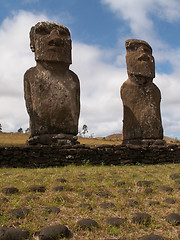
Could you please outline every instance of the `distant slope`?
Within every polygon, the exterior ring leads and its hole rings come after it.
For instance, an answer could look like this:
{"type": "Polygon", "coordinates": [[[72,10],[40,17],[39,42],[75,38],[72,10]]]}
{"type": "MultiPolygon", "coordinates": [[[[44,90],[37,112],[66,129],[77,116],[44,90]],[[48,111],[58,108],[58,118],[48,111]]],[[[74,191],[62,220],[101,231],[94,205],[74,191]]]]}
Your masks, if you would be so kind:
{"type": "MultiPolygon", "coordinates": [[[[114,141],[117,140],[115,141],[120,140],[122,139],[122,134],[112,134],[104,138],[107,140],[112,140],[114,141]]],[[[176,142],[177,140],[176,139],[165,136],[164,135],[164,140],[168,143],[176,142]]]]}

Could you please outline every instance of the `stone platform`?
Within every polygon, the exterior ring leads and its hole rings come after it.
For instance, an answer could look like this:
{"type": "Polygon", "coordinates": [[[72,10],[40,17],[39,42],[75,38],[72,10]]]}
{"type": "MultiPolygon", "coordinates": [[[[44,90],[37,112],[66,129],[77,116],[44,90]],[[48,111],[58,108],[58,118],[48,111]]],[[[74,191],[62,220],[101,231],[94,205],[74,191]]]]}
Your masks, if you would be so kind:
{"type": "Polygon", "coordinates": [[[153,164],[176,163],[180,163],[180,146],[172,144],[163,146],[158,145],[150,146],[126,145],[111,145],[89,146],[78,144],[73,146],[39,146],[22,146],[16,147],[12,146],[6,147],[0,147],[0,167],[15,167],[30,168],[34,168],[41,167],[39,168],[65,166],[70,164],[81,165],[87,163],[93,165],[112,165],[131,164],[129,165],[138,164],[153,164]]]}

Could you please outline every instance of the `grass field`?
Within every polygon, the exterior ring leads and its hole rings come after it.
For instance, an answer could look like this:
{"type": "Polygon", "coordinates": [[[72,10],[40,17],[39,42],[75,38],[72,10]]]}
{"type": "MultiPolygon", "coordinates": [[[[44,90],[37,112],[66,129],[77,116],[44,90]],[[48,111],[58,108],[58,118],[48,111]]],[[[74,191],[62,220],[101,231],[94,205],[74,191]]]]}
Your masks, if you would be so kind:
{"type": "MultiPolygon", "coordinates": [[[[172,179],[171,174],[180,173],[180,164],[152,165],[120,166],[90,166],[86,164],[83,166],[76,166],[72,165],[59,168],[31,169],[13,169],[4,168],[0,169],[0,201],[1,205],[0,214],[0,226],[20,228],[28,230],[31,234],[31,238],[35,232],[39,231],[44,227],[59,224],[66,225],[73,234],[72,240],[99,240],[110,239],[137,240],[144,236],[152,233],[161,236],[166,240],[176,240],[180,231],[179,226],[170,224],[166,219],[167,215],[173,213],[180,214],[180,178],[172,179]],[[98,228],[81,230],[77,226],[77,221],[84,218],[89,218],[95,220],[98,224],[98,228]],[[140,224],[131,222],[135,213],[144,213],[149,214],[151,218],[149,222],[140,224]],[[30,213],[20,218],[11,215],[10,211],[21,208],[27,208],[30,213]],[[125,219],[124,223],[118,226],[114,226],[107,224],[106,220],[113,217],[125,219]],[[31,185],[44,186],[45,192],[33,192],[28,189],[31,185]],[[5,194],[2,189],[15,186],[19,191],[14,194],[5,194]],[[150,186],[139,186],[137,181],[151,181],[150,186]],[[56,207],[60,209],[59,213],[48,212],[51,207],[56,207]],[[166,191],[160,186],[167,186],[172,188],[171,191],[166,191]],[[54,190],[55,187],[59,187],[59,191],[54,190]]],[[[23,145],[29,135],[19,133],[15,134],[0,133],[0,145],[23,145]]],[[[115,140],[95,139],[88,139],[80,138],[79,142],[92,145],[109,144],[120,144],[120,141],[115,140]]]]}

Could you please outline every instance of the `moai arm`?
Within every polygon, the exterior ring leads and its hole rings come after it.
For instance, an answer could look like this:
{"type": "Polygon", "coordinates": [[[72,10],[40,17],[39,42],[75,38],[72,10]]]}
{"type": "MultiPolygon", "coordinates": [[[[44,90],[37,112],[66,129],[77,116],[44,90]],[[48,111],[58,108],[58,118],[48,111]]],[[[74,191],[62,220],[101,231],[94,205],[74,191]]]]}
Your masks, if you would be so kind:
{"type": "Polygon", "coordinates": [[[31,78],[29,77],[32,73],[32,69],[34,68],[30,68],[29,71],[28,69],[24,75],[24,94],[26,105],[27,111],[29,115],[32,111],[32,106],[31,93],[29,79],[31,78]]]}

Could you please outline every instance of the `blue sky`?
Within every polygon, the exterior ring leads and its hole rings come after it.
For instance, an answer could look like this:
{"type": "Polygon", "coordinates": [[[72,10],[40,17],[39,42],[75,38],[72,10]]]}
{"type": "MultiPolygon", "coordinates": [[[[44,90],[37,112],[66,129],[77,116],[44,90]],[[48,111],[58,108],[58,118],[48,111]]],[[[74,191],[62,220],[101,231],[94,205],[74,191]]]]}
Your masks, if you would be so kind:
{"type": "Polygon", "coordinates": [[[0,121],[4,131],[16,131],[20,126],[25,130],[28,126],[28,117],[25,107],[23,93],[23,74],[30,67],[35,65],[34,56],[29,47],[29,31],[31,27],[39,21],[55,21],[63,24],[70,29],[73,43],[73,63],[70,68],[79,76],[81,87],[81,114],[79,124],[80,131],[83,124],[87,124],[90,134],[94,133],[95,136],[105,136],[114,133],[120,133],[122,130],[122,104],[119,92],[120,87],[127,78],[125,58],[126,51],[124,45],[125,40],[131,38],[142,39],[146,41],[152,46],[156,64],[156,77],[153,82],[160,88],[162,97],[161,108],[164,134],[168,136],[180,138],[180,82],[179,78],[180,74],[180,43],[179,39],[180,19],[180,0],[89,0],[53,0],[49,1],[45,0],[1,0],[0,5],[0,49],[1,53],[0,80],[1,84],[0,93],[0,121]]]}

